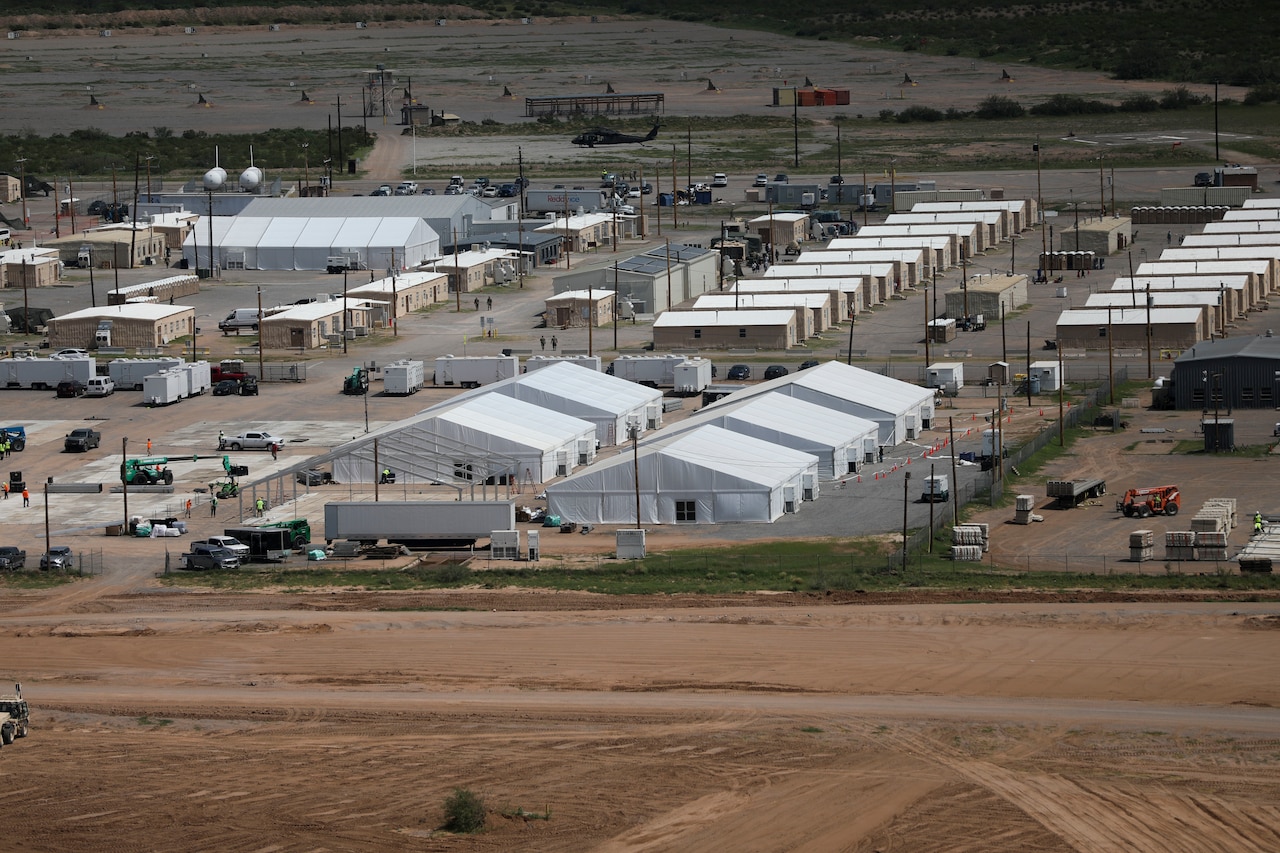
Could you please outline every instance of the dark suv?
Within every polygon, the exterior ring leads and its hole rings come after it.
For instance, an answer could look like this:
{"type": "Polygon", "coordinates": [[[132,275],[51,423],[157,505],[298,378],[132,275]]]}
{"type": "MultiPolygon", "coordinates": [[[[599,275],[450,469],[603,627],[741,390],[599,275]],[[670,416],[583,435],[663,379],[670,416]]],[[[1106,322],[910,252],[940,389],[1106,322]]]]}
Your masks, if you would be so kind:
{"type": "Polygon", "coordinates": [[[751,368],[745,364],[735,364],[728,370],[727,377],[728,380],[749,380],[751,377],[751,368]]]}
{"type": "Polygon", "coordinates": [[[789,371],[785,366],[779,365],[771,365],[764,371],[764,380],[771,380],[788,375],[789,371]]]}
{"type": "Polygon", "coordinates": [[[83,396],[85,392],[85,385],[77,380],[65,380],[58,383],[56,390],[56,396],[60,398],[71,398],[83,396]]]}

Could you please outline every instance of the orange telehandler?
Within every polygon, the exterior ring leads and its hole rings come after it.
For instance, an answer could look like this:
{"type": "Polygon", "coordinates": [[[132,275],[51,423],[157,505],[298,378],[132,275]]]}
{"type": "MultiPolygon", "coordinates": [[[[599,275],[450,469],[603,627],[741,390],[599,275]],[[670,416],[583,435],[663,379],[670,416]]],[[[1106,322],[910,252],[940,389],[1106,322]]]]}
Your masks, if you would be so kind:
{"type": "Polygon", "coordinates": [[[1141,518],[1157,515],[1175,516],[1180,510],[1180,492],[1177,486],[1167,485],[1127,490],[1117,504],[1117,511],[1122,513],[1127,517],[1141,518]]]}

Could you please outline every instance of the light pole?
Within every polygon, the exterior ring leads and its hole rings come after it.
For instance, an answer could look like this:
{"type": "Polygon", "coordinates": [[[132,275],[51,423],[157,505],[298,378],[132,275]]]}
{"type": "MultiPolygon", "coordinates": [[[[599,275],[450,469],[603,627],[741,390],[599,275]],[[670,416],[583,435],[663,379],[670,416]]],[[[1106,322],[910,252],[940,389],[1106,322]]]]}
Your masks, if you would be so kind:
{"type": "Polygon", "coordinates": [[[198,323],[199,317],[208,317],[212,315],[206,313],[192,316],[192,329],[191,362],[194,363],[198,360],[198,352],[197,339],[199,330],[198,323]]]}
{"type": "Polygon", "coordinates": [[[28,159],[24,157],[19,157],[15,162],[19,165],[20,171],[20,191],[22,203],[22,218],[24,230],[29,227],[29,223],[26,194],[25,171],[25,163],[28,159]]]}
{"type": "Polygon", "coordinates": [[[798,123],[798,87],[793,87],[793,135],[794,157],[794,167],[799,169],[798,123]]]}
{"type": "Polygon", "coordinates": [[[309,195],[309,142],[305,142],[301,144],[304,154],[304,187],[303,196],[309,195]]]}
{"type": "Polygon", "coordinates": [[[909,494],[909,484],[911,473],[907,471],[904,477],[903,504],[902,550],[902,570],[906,572],[908,553],[907,549],[908,533],[908,516],[909,494]]]}

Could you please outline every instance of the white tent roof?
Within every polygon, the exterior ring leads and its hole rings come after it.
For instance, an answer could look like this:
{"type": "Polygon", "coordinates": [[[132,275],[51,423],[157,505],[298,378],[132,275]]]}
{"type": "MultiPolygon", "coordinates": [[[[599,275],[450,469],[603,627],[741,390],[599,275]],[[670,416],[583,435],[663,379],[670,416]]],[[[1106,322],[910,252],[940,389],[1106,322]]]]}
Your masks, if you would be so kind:
{"type": "Polygon", "coordinates": [[[503,441],[511,446],[544,452],[551,451],[575,439],[594,435],[594,425],[582,419],[503,395],[484,394],[428,411],[431,418],[454,423],[472,433],[480,444],[487,438],[503,441]]]}
{"type": "Polygon", "coordinates": [[[635,416],[642,431],[646,425],[645,410],[648,405],[661,405],[662,395],[660,391],[570,362],[559,362],[518,376],[509,381],[490,386],[490,392],[563,413],[596,424],[596,437],[605,443],[612,444],[626,437],[621,430],[629,416],[635,416]]]}
{"type": "Polygon", "coordinates": [[[1280,245],[1272,244],[1241,246],[1229,246],[1213,245],[1185,246],[1165,249],[1161,252],[1160,261],[1191,260],[1243,260],[1280,258],[1280,245]]]}
{"type": "Polygon", "coordinates": [[[888,262],[897,261],[908,263],[924,264],[927,260],[924,247],[900,248],[876,248],[861,246],[844,249],[824,249],[803,251],[796,259],[796,264],[849,262],[856,263],[888,262]]]}
{"type": "MultiPolygon", "coordinates": [[[[1161,289],[1152,291],[1149,295],[1153,306],[1185,305],[1218,305],[1221,296],[1217,290],[1189,290],[1161,289]]],[[[1113,290],[1089,295],[1085,304],[1085,308],[1104,308],[1108,306],[1115,308],[1133,307],[1132,291],[1113,290]]],[[[1139,307],[1145,307],[1148,294],[1140,292],[1138,296],[1139,307]]]]}
{"type": "Polygon", "coordinates": [[[1204,224],[1202,233],[1271,233],[1280,232],[1280,221],[1274,220],[1244,221],[1223,220],[1204,224]]]}
{"type": "Polygon", "coordinates": [[[819,293],[836,291],[848,294],[857,292],[862,283],[862,277],[849,277],[833,278],[793,278],[739,279],[733,285],[733,292],[750,293],[780,293],[784,292],[807,293],[819,293]]]}
{"type": "Polygon", "coordinates": [[[862,236],[861,229],[856,236],[835,238],[827,244],[827,250],[854,250],[864,248],[909,248],[917,246],[933,248],[949,247],[953,238],[948,234],[924,234],[913,236],[908,235],[894,236],[862,236]]]}

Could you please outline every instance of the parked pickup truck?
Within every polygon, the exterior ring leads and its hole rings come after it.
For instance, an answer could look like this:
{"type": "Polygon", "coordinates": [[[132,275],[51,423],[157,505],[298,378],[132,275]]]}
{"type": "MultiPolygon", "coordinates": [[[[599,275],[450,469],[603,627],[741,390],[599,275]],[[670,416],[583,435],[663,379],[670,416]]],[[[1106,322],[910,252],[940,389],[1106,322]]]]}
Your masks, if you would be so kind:
{"type": "Polygon", "coordinates": [[[26,552],[14,546],[0,546],[0,570],[14,570],[21,569],[25,567],[26,552]]]}
{"type": "Polygon", "coordinates": [[[99,447],[101,439],[100,432],[87,428],[78,428],[66,435],[64,443],[64,450],[68,452],[85,452],[99,447]]]}
{"type": "Polygon", "coordinates": [[[243,449],[270,449],[274,444],[283,447],[288,440],[264,431],[262,432],[247,432],[220,440],[219,450],[229,449],[235,451],[243,449]]]}
{"type": "Polygon", "coordinates": [[[228,549],[213,544],[196,542],[191,545],[191,552],[181,555],[186,567],[195,570],[234,570],[239,568],[241,559],[228,549]]]}
{"type": "Polygon", "coordinates": [[[242,543],[234,537],[221,535],[214,535],[207,538],[204,543],[192,543],[195,544],[204,544],[224,548],[230,551],[242,560],[249,556],[250,550],[248,546],[242,543]]]}

